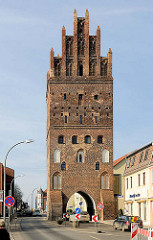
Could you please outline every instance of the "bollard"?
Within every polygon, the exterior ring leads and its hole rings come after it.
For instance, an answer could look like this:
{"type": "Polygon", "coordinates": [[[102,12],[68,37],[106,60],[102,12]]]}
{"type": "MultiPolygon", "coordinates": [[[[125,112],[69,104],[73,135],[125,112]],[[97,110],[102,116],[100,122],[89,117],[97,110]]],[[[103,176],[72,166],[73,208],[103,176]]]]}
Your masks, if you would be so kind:
{"type": "Polygon", "coordinates": [[[73,228],[78,228],[80,223],[78,222],[80,221],[73,221],[72,224],[73,224],[73,228]]]}

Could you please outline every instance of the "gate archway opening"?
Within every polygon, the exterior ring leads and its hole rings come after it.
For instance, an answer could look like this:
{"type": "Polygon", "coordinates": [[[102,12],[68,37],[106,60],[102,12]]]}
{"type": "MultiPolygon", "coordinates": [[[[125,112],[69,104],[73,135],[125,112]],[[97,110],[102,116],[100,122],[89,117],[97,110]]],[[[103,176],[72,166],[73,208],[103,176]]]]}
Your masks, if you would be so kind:
{"type": "Polygon", "coordinates": [[[80,208],[82,212],[83,211],[87,211],[88,212],[90,216],[90,220],[92,219],[92,215],[95,215],[95,203],[92,197],[85,193],[86,192],[79,191],[78,192],[73,194],[69,200],[68,200],[66,208],[66,211],[73,212],[74,212],[76,208],[80,208]]]}

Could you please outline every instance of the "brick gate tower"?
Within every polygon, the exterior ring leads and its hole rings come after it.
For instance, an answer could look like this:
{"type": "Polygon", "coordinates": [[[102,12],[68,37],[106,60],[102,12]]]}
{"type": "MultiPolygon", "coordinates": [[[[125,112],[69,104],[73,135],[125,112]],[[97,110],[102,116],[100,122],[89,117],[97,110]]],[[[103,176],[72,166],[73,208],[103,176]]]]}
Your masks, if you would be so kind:
{"type": "Polygon", "coordinates": [[[104,205],[104,209],[101,213],[101,218],[106,219],[111,219],[114,215],[113,177],[113,88],[112,65],[112,52],[110,48],[107,57],[100,57],[101,34],[99,25],[97,28],[96,35],[89,36],[89,13],[87,9],[84,17],[77,17],[77,13],[74,9],[73,18],[73,35],[66,35],[65,27],[62,28],[62,55],[55,57],[53,48],[51,48],[50,55],[50,72],[47,73],[47,173],[47,209],[48,219],[54,219],[66,211],[67,202],[74,193],[78,193],[82,195],[86,202],[88,211],[91,216],[96,213],[96,205],[101,201],[104,205]]]}

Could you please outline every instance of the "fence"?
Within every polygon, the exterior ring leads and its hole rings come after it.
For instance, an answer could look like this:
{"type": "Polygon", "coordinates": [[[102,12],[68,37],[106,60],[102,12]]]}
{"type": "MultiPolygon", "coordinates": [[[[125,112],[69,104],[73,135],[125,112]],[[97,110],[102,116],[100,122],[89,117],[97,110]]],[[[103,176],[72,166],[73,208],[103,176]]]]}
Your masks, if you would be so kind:
{"type": "Polygon", "coordinates": [[[151,228],[147,230],[145,229],[139,228],[138,225],[139,224],[133,223],[131,225],[131,239],[134,240],[153,240],[153,229],[151,229],[151,228]]]}

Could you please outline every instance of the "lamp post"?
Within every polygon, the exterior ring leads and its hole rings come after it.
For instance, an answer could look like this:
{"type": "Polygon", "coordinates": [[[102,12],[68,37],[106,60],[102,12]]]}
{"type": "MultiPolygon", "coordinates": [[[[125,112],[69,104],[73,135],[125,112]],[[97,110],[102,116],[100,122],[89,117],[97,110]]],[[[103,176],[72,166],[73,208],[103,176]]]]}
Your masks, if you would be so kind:
{"type": "MultiPolygon", "coordinates": [[[[12,149],[18,145],[22,144],[23,143],[27,143],[25,144],[30,143],[35,141],[33,140],[24,140],[26,141],[22,141],[18,143],[17,143],[10,148],[7,153],[4,161],[4,200],[5,202],[6,194],[6,161],[9,153],[12,149]]],[[[3,204],[3,217],[5,222],[6,216],[6,211],[4,210],[6,210],[4,201],[3,204]]]]}

